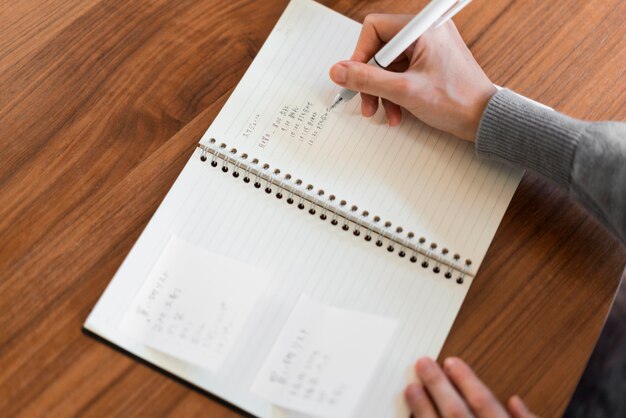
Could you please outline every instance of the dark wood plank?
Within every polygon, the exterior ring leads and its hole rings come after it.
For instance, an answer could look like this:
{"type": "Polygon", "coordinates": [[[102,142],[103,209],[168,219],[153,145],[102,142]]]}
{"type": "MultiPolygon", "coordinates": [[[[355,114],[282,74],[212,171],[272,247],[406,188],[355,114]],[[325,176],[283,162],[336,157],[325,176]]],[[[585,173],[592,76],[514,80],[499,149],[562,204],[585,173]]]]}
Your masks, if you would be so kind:
{"type": "MultiPolygon", "coordinates": [[[[236,412],[80,333],[83,321],[182,168],[199,137],[209,125],[259,49],[287,2],[211,1],[150,1],[60,0],[44,3],[30,0],[3,4],[0,20],[0,312],[0,410],[7,416],[240,416],[236,412]]],[[[626,253],[602,228],[556,188],[533,175],[525,175],[441,355],[461,355],[473,365],[502,399],[519,392],[541,416],[555,416],[563,410],[595,342],[618,282],[626,253]]],[[[575,0],[559,2],[498,0],[474,3],[455,20],[472,50],[493,80],[580,118],[623,119],[626,115],[624,79],[626,3],[616,0],[594,3],[575,0]]],[[[329,0],[323,3],[360,21],[370,12],[413,13],[427,2],[329,0]]]]}

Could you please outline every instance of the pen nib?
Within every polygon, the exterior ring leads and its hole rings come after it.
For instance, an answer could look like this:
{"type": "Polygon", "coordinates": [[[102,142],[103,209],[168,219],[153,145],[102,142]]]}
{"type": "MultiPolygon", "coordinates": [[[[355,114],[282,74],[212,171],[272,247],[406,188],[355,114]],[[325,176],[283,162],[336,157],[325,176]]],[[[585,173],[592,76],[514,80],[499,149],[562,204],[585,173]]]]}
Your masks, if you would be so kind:
{"type": "Polygon", "coordinates": [[[343,99],[341,96],[338,96],[333,103],[328,109],[328,111],[332,111],[332,109],[336,107],[343,99]]]}

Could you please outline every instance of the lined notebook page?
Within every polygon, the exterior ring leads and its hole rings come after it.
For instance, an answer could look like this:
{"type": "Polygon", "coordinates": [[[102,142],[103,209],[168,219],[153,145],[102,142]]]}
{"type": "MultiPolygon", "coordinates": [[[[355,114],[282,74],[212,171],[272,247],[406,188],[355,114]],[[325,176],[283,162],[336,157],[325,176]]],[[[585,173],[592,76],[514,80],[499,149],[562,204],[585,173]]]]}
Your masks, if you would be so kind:
{"type": "Polygon", "coordinates": [[[402,394],[406,384],[414,378],[413,363],[422,355],[437,356],[471,283],[471,277],[461,285],[435,274],[339,229],[275,198],[269,198],[264,192],[200,160],[201,150],[196,151],[118,271],[86,322],[86,328],[137,355],[258,416],[273,417],[271,404],[252,395],[250,388],[267,355],[300,296],[304,294],[324,304],[393,319],[398,323],[394,339],[365,391],[365,396],[354,416],[407,417],[408,413],[402,394]],[[219,369],[213,372],[154,350],[129,336],[120,329],[122,319],[172,236],[212,253],[258,267],[267,279],[267,285],[219,369]]]}
{"type": "MultiPolygon", "coordinates": [[[[200,161],[201,151],[196,150],[85,323],[86,328],[140,357],[260,417],[272,416],[272,406],[250,393],[251,384],[300,295],[305,294],[325,304],[394,319],[399,323],[394,339],[354,416],[401,417],[409,416],[402,394],[406,384],[413,379],[413,364],[420,355],[438,355],[472,280],[457,284],[394,255],[299,210],[208,164],[200,161]],[[152,349],[122,332],[119,325],[172,235],[218,256],[235,259],[265,271],[268,283],[220,368],[213,372],[152,349]]],[[[275,121],[297,111],[308,117],[325,109],[336,90],[327,80],[327,70],[332,61],[349,56],[360,26],[308,0],[292,1],[241,83],[202,141],[214,137],[313,185],[393,222],[474,259],[474,266],[481,260],[514,189],[519,173],[473,159],[470,145],[443,136],[410,119],[399,128],[387,129],[380,116],[370,120],[357,116],[358,101],[323,119],[320,112],[307,131],[300,124],[292,137],[296,122],[275,121]]]]}
{"type": "Polygon", "coordinates": [[[340,89],[329,80],[328,71],[333,63],[350,56],[357,40],[361,25],[313,1],[294,0],[290,4],[251,66],[201,142],[205,144],[212,138],[254,158],[298,179],[336,197],[369,213],[402,228],[450,250],[472,260],[471,272],[476,272],[521,177],[522,171],[476,158],[473,145],[430,128],[407,113],[400,127],[388,127],[381,109],[372,119],[361,117],[359,97],[327,113],[327,108],[340,89]]]}

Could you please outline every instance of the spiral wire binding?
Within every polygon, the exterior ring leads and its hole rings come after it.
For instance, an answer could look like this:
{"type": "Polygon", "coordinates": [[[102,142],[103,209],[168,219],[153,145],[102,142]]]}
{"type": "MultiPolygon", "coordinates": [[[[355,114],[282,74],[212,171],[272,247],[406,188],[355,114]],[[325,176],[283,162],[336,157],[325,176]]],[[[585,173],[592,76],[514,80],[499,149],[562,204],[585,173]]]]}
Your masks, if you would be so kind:
{"type": "Polygon", "coordinates": [[[301,179],[292,180],[291,174],[286,174],[281,178],[279,169],[270,170],[269,164],[261,164],[257,158],[250,160],[245,152],[238,156],[236,148],[228,149],[225,143],[217,144],[216,139],[210,138],[209,145],[197,144],[201,151],[200,159],[204,162],[211,156],[210,166],[216,167],[221,164],[221,171],[227,174],[232,168],[232,174],[236,179],[243,173],[243,181],[249,184],[254,177],[254,188],[263,188],[268,195],[274,192],[277,199],[282,199],[286,193],[286,202],[291,205],[297,201],[297,207],[301,210],[307,209],[310,216],[320,212],[320,219],[324,221],[331,215],[330,225],[341,225],[342,231],[349,231],[352,224],[353,235],[359,237],[363,232],[365,241],[373,241],[377,247],[385,247],[390,254],[397,250],[398,257],[403,258],[410,254],[408,260],[412,263],[419,263],[425,269],[433,266],[432,271],[437,274],[445,271],[443,275],[447,280],[455,277],[456,283],[463,284],[467,276],[474,276],[468,271],[472,262],[468,259],[461,264],[460,255],[455,253],[450,257],[448,248],[443,248],[438,251],[436,242],[426,246],[426,240],[423,236],[416,240],[413,231],[403,235],[403,228],[399,226],[392,230],[392,223],[388,221],[382,222],[379,216],[369,217],[369,212],[365,210],[359,214],[357,205],[348,206],[346,200],[340,200],[339,204],[335,203],[336,197],[331,194],[326,199],[324,190],[314,191],[314,185],[308,184],[305,188],[301,179]]]}

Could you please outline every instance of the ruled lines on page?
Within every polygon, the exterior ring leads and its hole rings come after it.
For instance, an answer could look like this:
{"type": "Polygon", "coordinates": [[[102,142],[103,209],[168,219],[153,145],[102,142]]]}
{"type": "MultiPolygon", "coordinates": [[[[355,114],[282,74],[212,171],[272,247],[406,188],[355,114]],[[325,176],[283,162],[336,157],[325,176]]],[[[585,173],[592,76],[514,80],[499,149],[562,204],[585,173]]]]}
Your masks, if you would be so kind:
{"type": "MultiPolygon", "coordinates": [[[[366,395],[354,416],[405,417],[409,415],[402,395],[405,385],[414,379],[413,364],[420,355],[438,356],[473,278],[460,285],[379,248],[277,199],[200,159],[203,150],[197,149],[113,279],[86,322],[86,328],[146,360],[260,417],[270,417],[272,405],[249,392],[253,381],[301,294],[306,294],[324,304],[394,319],[398,323],[393,341],[366,389],[366,395]],[[206,370],[180,358],[155,352],[119,329],[123,318],[172,236],[225,259],[234,259],[265,272],[266,285],[217,370],[206,370]]],[[[449,137],[408,117],[400,128],[387,128],[380,113],[369,119],[360,117],[358,99],[328,113],[326,108],[338,90],[328,79],[327,72],[333,62],[350,56],[360,25],[310,0],[292,0],[249,69],[202,140],[204,144],[212,137],[265,163],[350,203],[425,237],[473,259],[476,269],[483,257],[518,181],[521,173],[474,158],[472,145],[449,137]]]]}
{"type": "Polygon", "coordinates": [[[201,142],[206,145],[211,138],[253,158],[297,179],[341,200],[390,222],[393,230],[400,226],[405,233],[411,232],[437,245],[472,261],[470,272],[475,275],[521,177],[521,171],[476,158],[472,144],[435,130],[406,114],[400,127],[389,128],[381,110],[372,119],[360,116],[360,99],[356,98],[329,112],[327,108],[338,90],[327,75],[332,63],[350,57],[360,30],[359,24],[314,2],[295,0],[288,19],[281,19],[248,71],[201,142]]]}
{"type": "Polygon", "coordinates": [[[425,355],[436,357],[448,333],[472,279],[461,286],[397,257],[391,257],[372,244],[343,233],[316,217],[308,216],[276,199],[268,199],[264,193],[200,160],[201,150],[196,151],[132,250],[87,321],[86,327],[136,355],[149,361],[258,416],[270,417],[271,405],[250,393],[250,386],[298,299],[305,294],[325,304],[394,319],[398,323],[394,339],[366,389],[367,397],[358,407],[356,417],[369,412],[381,417],[404,417],[409,415],[401,393],[406,384],[413,379],[412,365],[418,356],[425,355]],[[258,267],[268,281],[239,335],[217,371],[208,371],[174,356],[170,357],[157,353],[123,332],[119,325],[172,235],[209,253],[258,267]]]}

